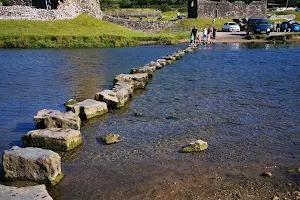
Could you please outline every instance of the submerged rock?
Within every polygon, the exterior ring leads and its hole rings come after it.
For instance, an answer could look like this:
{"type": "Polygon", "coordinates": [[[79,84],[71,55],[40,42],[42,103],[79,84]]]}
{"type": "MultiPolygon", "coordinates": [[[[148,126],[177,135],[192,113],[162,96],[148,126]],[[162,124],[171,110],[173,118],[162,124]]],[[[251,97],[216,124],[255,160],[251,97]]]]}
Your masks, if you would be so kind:
{"type": "Polygon", "coordinates": [[[207,149],[208,147],[208,146],[207,142],[206,142],[202,140],[197,140],[193,142],[192,142],[189,144],[183,147],[182,146],[180,152],[184,153],[195,152],[203,151],[207,149]]]}
{"type": "Polygon", "coordinates": [[[82,137],[80,131],[71,129],[52,128],[48,128],[46,129],[41,129],[30,131],[23,136],[22,139],[23,143],[25,147],[39,147],[39,148],[55,150],[60,151],[68,151],[75,148],[81,144],[82,142],[82,137]]]}
{"type": "Polygon", "coordinates": [[[107,104],[104,102],[100,102],[92,99],[88,99],[83,101],[66,107],[67,111],[71,111],[77,115],[83,120],[89,119],[96,116],[102,115],[108,112],[107,104]]]}
{"type": "Polygon", "coordinates": [[[45,185],[41,185],[26,187],[21,187],[21,188],[9,186],[0,185],[0,199],[3,200],[53,200],[53,199],[49,194],[46,189],[45,185]]]}
{"type": "Polygon", "coordinates": [[[56,153],[50,150],[45,150],[45,149],[29,147],[25,148],[22,148],[15,146],[8,150],[4,151],[3,158],[3,169],[5,173],[5,178],[12,181],[17,180],[33,181],[33,182],[49,184],[49,183],[54,184],[58,182],[62,179],[63,175],[61,171],[61,157],[56,153]]]}
{"type": "Polygon", "coordinates": [[[36,129],[53,128],[69,128],[73,129],[78,130],[80,129],[81,121],[78,115],[77,115],[72,112],[68,112],[64,113],[57,110],[48,110],[44,109],[39,111],[38,112],[36,116],[34,116],[35,125],[36,124],[36,129]]]}
{"type": "Polygon", "coordinates": [[[102,141],[106,144],[110,144],[117,143],[121,141],[120,139],[120,135],[118,134],[106,134],[101,137],[102,141]]]}

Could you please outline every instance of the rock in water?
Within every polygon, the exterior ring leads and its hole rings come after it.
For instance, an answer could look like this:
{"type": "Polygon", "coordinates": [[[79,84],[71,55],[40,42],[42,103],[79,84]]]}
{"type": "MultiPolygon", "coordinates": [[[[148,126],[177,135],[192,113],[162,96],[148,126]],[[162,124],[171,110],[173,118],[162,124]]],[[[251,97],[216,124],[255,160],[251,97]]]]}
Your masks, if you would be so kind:
{"type": "Polygon", "coordinates": [[[4,151],[3,158],[3,169],[5,173],[5,178],[8,180],[20,180],[31,181],[39,183],[50,184],[48,183],[54,184],[58,183],[63,176],[61,169],[61,157],[56,153],[50,150],[45,150],[45,149],[29,147],[25,148],[22,148],[15,146],[8,150],[4,151]]]}
{"type": "Polygon", "coordinates": [[[53,128],[69,128],[73,129],[78,130],[80,129],[81,121],[79,117],[79,116],[72,112],[68,112],[64,113],[57,110],[48,110],[44,109],[39,111],[38,112],[36,116],[34,116],[35,125],[36,124],[36,129],[53,128]]]}
{"type": "Polygon", "coordinates": [[[20,188],[9,186],[0,185],[0,199],[3,200],[53,200],[51,196],[48,193],[46,189],[45,185],[32,186],[28,187],[22,187],[20,188]]]}
{"type": "Polygon", "coordinates": [[[105,135],[104,135],[101,137],[102,141],[106,144],[111,144],[120,142],[120,135],[118,134],[107,134],[105,135]]]}
{"type": "Polygon", "coordinates": [[[52,128],[49,128],[45,129],[41,129],[30,131],[23,136],[22,139],[23,143],[25,147],[39,147],[39,148],[55,150],[62,151],[68,151],[78,146],[82,143],[82,137],[80,131],[71,129],[52,128]]]}
{"type": "Polygon", "coordinates": [[[145,86],[148,81],[148,74],[146,73],[140,73],[136,74],[121,74],[115,77],[114,82],[114,84],[117,84],[119,82],[125,82],[134,86],[134,89],[141,89],[145,88],[145,86]]]}
{"type": "Polygon", "coordinates": [[[68,101],[64,103],[64,105],[65,107],[71,105],[78,103],[77,102],[77,101],[73,99],[69,99],[68,101]]]}
{"type": "Polygon", "coordinates": [[[104,102],[100,102],[92,99],[88,99],[83,101],[72,105],[66,106],[66,110],[69,111],[71,111],[77,115],[83,120],[89,119],[96,116],[102,115],[108,112],[107,104],[104,102]]]}
{"type": "Polygon", "coordinates": [[[192,142],[189,144],[183,147],[182,146],[180,152],[184,153],[195,152],[203,151],[207,149],[208,147],[208,146],[207,142],[206,142],[202,140],[197,140],[193,142],[192,142]]]}

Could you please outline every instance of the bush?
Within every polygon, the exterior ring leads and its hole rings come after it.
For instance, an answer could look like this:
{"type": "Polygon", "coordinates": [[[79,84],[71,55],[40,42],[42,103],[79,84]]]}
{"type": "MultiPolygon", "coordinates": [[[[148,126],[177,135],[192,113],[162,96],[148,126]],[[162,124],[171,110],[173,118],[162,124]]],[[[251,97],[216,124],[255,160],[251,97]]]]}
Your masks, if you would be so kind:
{"type": "Polygon", "coordinates": [[[164,4],[160,6],[160,10],[163,12],[171,11],[172,10],[170,6],[166,4],[164,4]]]}
{"type": "Polygon", "coordinates": [[[181,8],[177,10],[181,13],[187,13],[188,11],[188,9],[186,8],[181,8]]]}
{"type": "Polygon", "coordinates": [[[0,0],[0,6],[2,4],[4,6],[8,6],[9,5],[9,1],[7,0],[0,0]]]}

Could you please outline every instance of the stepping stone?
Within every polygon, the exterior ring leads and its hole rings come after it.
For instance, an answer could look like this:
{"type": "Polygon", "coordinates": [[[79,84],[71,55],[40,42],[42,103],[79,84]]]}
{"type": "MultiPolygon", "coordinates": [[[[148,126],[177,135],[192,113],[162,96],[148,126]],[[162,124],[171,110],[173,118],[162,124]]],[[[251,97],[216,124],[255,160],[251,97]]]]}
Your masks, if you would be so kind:
{"type": "Polygon", "coordinates": [[[100,102],[92,99],[88,99],[81,102],[71,105],[66,106],[66,110],[69,111],[71,111],[77,115],[82,119],[80,120],[86,120],[96,116],[102,115],[108,112],[107,104],[104,102],[100,102]]]}
{"type": "Polygon", "coordinates": [[[156,66],[152,66],[146,65],[145,66],[138,68],[132,68],[130,73],[132,74],[143,73],[147,73],[149,77],[152,77],[154,73],[156,70],[156,66]]]}
{"type": "Polygon", "coordinates": [[[81,121],[79,117],[75,114],[72,112],[68,112],[64,113],[57,110],[48,110],[44,109],[39,111],[38,112],[36,116],[34,116],[35,125],[36,124],[36,129],[53,128],[69,128],[73,129],[78,130],[80,129],[81,121]]]}
{"type": "Polygon", "coordinates": [[[48,193],[46,189],[45,185],[41,185],[25,187],[17,188],[19,187],[8,186],[0,185],[0,199],[3,200],[53,200],[53,199],[48,193]]]}
{"type": "Polygon", "coordinates": [[[55,150],[60,151],[68,151],[75,148],[81,144],[82,142],[82,137],[80,131],[71,129],[53,128],[48,128],[46,129],[41,129],[30,131],[23,136],[22,139],[23,143],[25,147],[39,147],[39,148],[55,150]]]}
{"type": "Polygon", "coordinates": [[[50,184],[50,183],[54,185],[62,179],[63,175],[61,171],[61,158],[58,153],[52,151],[39,148],[28,147],[26,148],[22,148],[15,146],[8,150],[4,151],[3,158],[3,169],[5,173],[5,179],[13,181],[16,180],[21,180],[37,182],[37,183],[50,184]]]}
{"type": "Polygon", "coordinates": [[[134,90],[134,86],[124,82],[117,82],[112,90],[106,90],[96,93],[95,98],[95,100],[100,101],[107,103],[107,106],[111,108],[119,108],[124,106],[129,100],[132,95],[134,90]]]}
{"type": "Polygon", "coordinates": [[[115,77],[114,81],[115,85],[117,82],[125,82],[130,84],[134,86],[134,89],[140,89],[145,88],[145,86],[148,81],[148,74],[146,73],[140,73],[136,74],[121,74],[115,77]]]}
{"type": "Polygon", "coordinates": [[[207,142],[206,142],[202,140],[197,140],[193,142],[192,142],[189,144],[183,147],[182,146],[180,152],[184,153],[195,152],[203,151],[207,149],[208,147],[208,146],[207,142]]]}

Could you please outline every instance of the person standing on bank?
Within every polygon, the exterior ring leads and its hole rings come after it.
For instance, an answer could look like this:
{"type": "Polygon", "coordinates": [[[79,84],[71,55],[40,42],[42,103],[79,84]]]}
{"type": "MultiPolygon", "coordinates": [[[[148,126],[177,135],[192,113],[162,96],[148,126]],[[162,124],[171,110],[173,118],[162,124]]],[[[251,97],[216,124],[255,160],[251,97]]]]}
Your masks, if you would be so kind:
{"type": "Polygon", "coordinates": [[[194,39],[195,39],[197,35],[198,29],[194,26],[191,31],[191,35],[195,36],[194,37],[194,39]]]}
{"type": "Polygon", "coordinates": [[[217,30],[214,26],[213,28],[212,37],[214,39],[216,39],[216,34],[217,30]]]}

